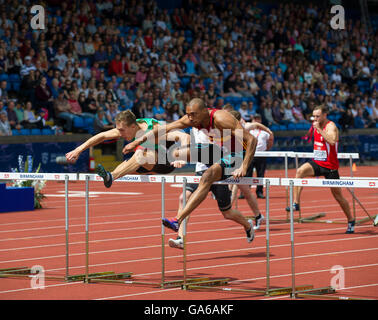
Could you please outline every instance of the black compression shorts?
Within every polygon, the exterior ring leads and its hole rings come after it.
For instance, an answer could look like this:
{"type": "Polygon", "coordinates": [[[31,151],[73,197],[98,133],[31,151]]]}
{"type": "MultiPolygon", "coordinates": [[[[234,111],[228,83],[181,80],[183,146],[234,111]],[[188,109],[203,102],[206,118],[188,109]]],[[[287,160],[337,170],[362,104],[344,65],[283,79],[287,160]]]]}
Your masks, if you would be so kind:
{"type": "Polygon", "coordinates": [[[340,178],[338,170],[334,170],[323,167],[319,165],[312,160],[308,162],[312,167],[314,171],[314,175],[317,177],[319,176],[323,176],[327,179],[338,179],[340,178]]]}

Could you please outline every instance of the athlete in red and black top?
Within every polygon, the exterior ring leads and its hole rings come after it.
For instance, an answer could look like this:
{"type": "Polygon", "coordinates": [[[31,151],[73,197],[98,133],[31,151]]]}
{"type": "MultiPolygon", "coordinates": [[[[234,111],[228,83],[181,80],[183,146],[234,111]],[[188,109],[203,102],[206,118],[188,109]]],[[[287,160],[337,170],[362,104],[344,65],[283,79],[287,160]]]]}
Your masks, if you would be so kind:
{"type": "MultiPolygon", "coordinates": [[[[339,140],[339,131],[335,124],[327,118],[327,109],[323,106],[314,107],[313,114],[314,120],[313,124],[314,132],[314,158],[310,161],[303,164],[297,171],[296,178],[301,178],[319,176],[323,176],[327,179],[338,179],[340,178],[338,170],[339,166],[339,162],[337,156],[337,151],[339,140]]],[[[354,233],[354,219],[351,213],[349,204],[342,194],[341,188],[330,188],[333,196],[339,204],[348,220],[348,228],[346,233],[354,233]]],[[[302,187],[294,187],[294,201],[293,206],[295,210],[299,210],[299,204],[302,187]]],[[[285,210],[290,211],[290,206],[285,210]]]]}
{"type": "MultiPolygon", "coordinates": [[[[179,119],[160,128],[156,128],[128,145],[123,149],[131,152],[137,145],[154,137],[159,136],[159,129],[161,135],[171,131],[193,127],[200,128],[204,128],[214,140],[219,140],[222,145],[231,145],[231,148],[228,159],[225,158],[220,161],[213,164],[203,174],[197,189],[192,195],[184,208],[178,212],[177,219],[179,224],[195,209],[198,207],[207,196],[212,184],[225,178],[225,169],[231,165],[229,161],[234,156],[231,152],[241,150],[243,154],[241,165],[232,169],[231,175],[236,178],[245,176],[248,168],[253,158],[255,152],[257,141],[250,133],[243,128],[239,122],[228,112],[224,110],[216,110],[207,108],[203,100],[196,98],[190,101],[186,108],[186,115],[179,119]],[[214,136],[210,133],[214,131],[214,136]]],[[[253,227],[238,210],[230,208],[229,210],[221,212],[226,218],[230,219],[242,225],[245,229],[247,233],[247,238],[250,243],[253,239],[253,227]]]]}

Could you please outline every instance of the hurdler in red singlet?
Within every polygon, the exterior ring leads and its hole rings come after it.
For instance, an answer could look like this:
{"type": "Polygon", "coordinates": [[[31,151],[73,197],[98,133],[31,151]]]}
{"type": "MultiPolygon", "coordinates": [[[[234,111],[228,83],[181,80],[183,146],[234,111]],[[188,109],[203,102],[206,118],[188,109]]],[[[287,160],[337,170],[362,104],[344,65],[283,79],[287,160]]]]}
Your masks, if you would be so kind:
{"type": "MultiPolygon", "coordinates": [[[[314,132],[314,152],[313,150],[314,156],[313,161],[320,166],[326,168],[333,170],[338,170],[339,166],[339,163],[337,155],[338,151],[338,141],[332,145],[326,141],[320,133],[316,129],[314,132]]],[[[331,122],[329,120],[323,128],[324,131],[326,128],[331,122]]]]}
{"type": "MultiPolygon", "coordinates": [[[[315,120],[313,124],[314,140],[314,156],[312,160],[303,164],[297,171],[296,178],[301,178],[319,176],[323,176],[327,179],[338,179],[340,178],[338,170],[339,164],[337,153],[339,138],[339,132],[335,124],[327,119],[327,108],[323,106],[314,107],[313,116],[315,120]]],[[[351,213],[349,204],[342,194],[341,188],[336,188],[331,188],[331,193],[342,209],[348,221],[347,234],[354,233],[355,220],[351,213]]],[[[299,210],[299,203],[302,187],[294,187],[293,210],[299,210]]],[[[290,207],[286,207],[286,211],[290,211],[290,207]]]]}

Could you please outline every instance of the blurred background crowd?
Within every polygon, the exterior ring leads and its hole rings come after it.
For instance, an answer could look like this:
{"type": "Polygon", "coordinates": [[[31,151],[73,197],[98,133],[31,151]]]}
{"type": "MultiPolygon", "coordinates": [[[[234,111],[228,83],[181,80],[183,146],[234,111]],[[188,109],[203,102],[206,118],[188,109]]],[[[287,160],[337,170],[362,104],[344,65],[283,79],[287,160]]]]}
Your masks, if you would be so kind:
{"type": "Polygon", "coordinates": [[[359,16],[347,17],[344,30],[333,30],[329,23],[332,16],[327,8],[315,2],[278,2],[274,4],[234,0],[227,1],[183,0],[177,8],[164,9],[154,0],[139,1],[131,0],[44,1],[40,4],[45,8],[46,20],[44,30],[31,30],[30,23],[33,16],[30,12],[31,1],[1,1],[0,13],[0,135],[14,135],[35,130],[48,134],[78,132],[98,133],[114,126],[114,118],[120,110],[131,109],[139,118],[152,117],[160,120],[173,121],[184,115],[186,102],[195,97],[203,98],[209,107],[220,108],[229,103],[241,113],[244,120],[251,121],[256,113],[261,115],[263,123],[274,131],[307,129],[311,125],[310,118],[314,106],[323,104],[329,107],[329,117],[344,131],[354,128],[377,128],[378,111],[377,98],[377,53],[378,47],[377,16],[371,17],[372,23],[364,24],[359,16]]]}

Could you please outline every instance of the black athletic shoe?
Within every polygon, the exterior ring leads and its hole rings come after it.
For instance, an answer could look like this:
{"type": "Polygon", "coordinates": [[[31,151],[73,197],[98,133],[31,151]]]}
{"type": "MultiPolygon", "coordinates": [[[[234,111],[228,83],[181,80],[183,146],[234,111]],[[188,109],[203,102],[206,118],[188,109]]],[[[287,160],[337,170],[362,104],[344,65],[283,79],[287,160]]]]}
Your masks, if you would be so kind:
{"type": "MultiPolygon", "coordinates": [[[[293,203],[293,211],[299,211],[299,204],[295,203],[293,203]]],[[[286,207],[286,211],[289,212],[290,212],[290,206],[288,207],[286,207]]]]}
{"type": "Polygon", "coordinates": [[[352,234],[354,233],[355,221],[355,220],[348,222],[348,226],[346,232],[344,233],[348,234],[352,234]]]}
{"type": "Polygon", "coordinates": [[[105,169],[100,163],[96,168],[96,173],[103,178],[105,187],[108,188],[110,188],[112,184],[113,180],[111,173],[105,170],[105,169]]]}
{"type": "Polygon", "coordinates": [[[255,219],[255,225],[254,230],[258,230],[260,228],[261,224],[265,219],[265,218],[260,212],[259,217],[258,215],[255,219]]]}
{"type": "Polygon", "coordinates": [[[265,199],[265,197],[262,192],[258,192],[260,193],[256,193],[257,198],[261,199],[265,199]]]}
{"type": "Polygon", "coordinates": [[[250,225],[250,226],[249,230],[246,230],[247,242],[250,243],[254,240],[254,236],[255,236],[254,232],[253,223],[251,219],[249,219],[248,222],[250,225]]]}

